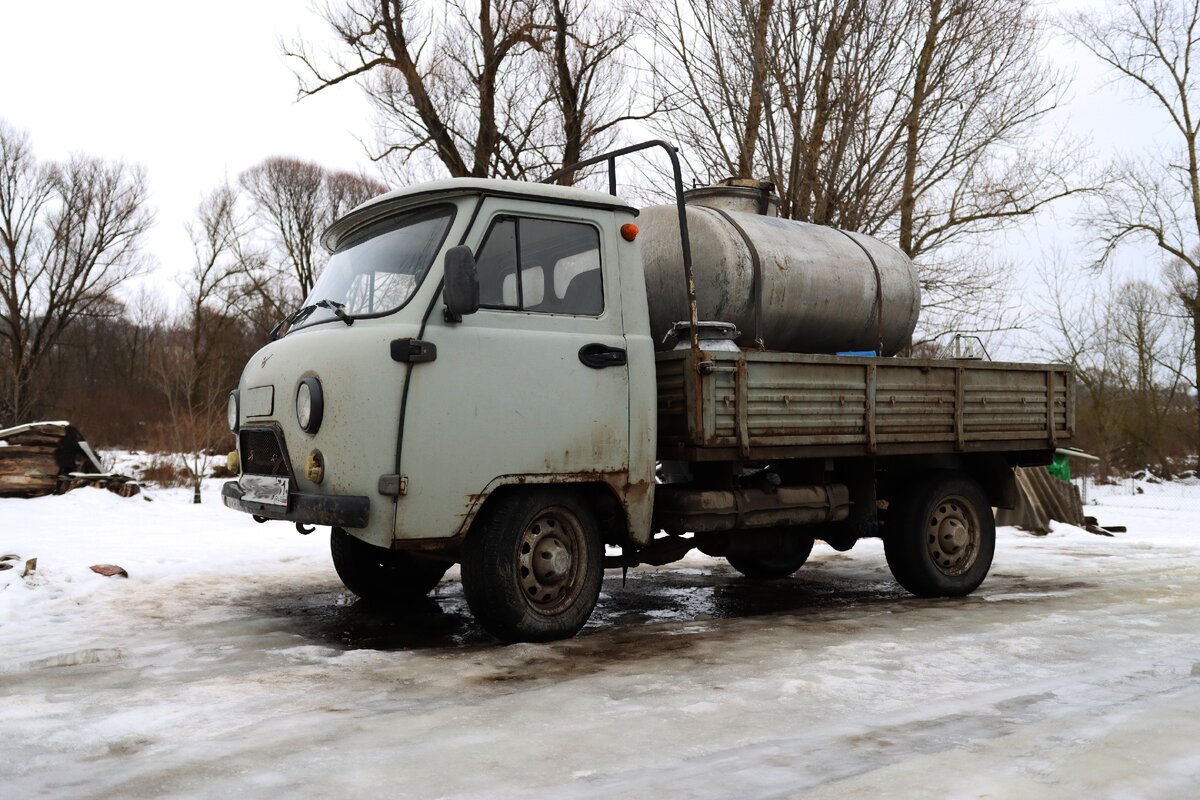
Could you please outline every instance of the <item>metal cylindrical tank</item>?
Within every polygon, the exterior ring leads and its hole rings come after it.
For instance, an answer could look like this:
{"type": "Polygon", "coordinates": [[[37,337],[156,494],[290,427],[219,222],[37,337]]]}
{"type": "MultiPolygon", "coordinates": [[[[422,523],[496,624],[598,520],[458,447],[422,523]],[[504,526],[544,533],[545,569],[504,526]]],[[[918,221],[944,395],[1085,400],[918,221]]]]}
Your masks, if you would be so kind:
{"type": "MultiPolygon", "coordinates": [[[[807,353],[828,353],[875,350],[891,356],[907,344],[916,325],[920,307],[920,289],[912,262],[896,248],[865,235],[734,209],[752,207],[746,187],[708,187],[685,194],[699,319],[733,323],[742,334],[736,341],[743,347],[755,347],[759,338],[767,349],[807,353]]],[[[645,207],[638,221],[652,332],[658,343],[675,322],[689,319],[676,205],[645,207]]],[[[770,203],[759,203],[758,208],[770,212],[770,203]]]]}

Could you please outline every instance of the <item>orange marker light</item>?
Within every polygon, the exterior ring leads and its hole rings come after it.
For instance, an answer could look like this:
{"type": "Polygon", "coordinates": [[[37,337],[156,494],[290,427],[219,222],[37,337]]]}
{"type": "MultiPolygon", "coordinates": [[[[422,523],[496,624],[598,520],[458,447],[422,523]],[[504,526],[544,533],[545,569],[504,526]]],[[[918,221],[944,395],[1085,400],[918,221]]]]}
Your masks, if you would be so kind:
{"type": "Polygon", "coordinates": [[[622,237],[627,241],[633,242],[638,235],[639,229],[635,224],[628,223],[621,226],[620,231],[622,237]]]}

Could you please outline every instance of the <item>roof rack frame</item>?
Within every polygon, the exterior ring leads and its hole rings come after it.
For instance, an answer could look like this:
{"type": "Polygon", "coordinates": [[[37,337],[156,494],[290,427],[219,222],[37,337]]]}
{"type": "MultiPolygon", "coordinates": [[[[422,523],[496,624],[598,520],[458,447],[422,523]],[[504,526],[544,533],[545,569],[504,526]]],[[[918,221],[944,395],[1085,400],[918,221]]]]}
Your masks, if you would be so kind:
{"type": "Polygon", "coordinates": [[[561,167],[540,182],[547,184],[554,183],[563,176],[602,162],[607,163],[608,193],[617,196],[616,160],[621,157],[649,149],[660,148],[665,151],[672,165],[675,200],[678,218],[690,324],[690,345],[692,350],[699,351],[698,314],[689,235],[683,191],[681,168],[677,147],[663,140],[651,140],[614,150],[561,167]]]}

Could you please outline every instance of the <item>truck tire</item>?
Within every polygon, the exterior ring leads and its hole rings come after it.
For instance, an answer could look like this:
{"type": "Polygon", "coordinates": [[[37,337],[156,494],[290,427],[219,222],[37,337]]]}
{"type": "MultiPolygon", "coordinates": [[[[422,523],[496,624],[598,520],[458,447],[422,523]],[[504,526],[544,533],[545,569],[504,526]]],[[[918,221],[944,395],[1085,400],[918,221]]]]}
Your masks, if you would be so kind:
{"type": "Polygon", "coordinates": [[[474,617],[488,633],[507,642],[538,642],[572,637],[585,625],[598,599],[603,576],[604,546],[594,514],[572,491],[556,488],[535,488],[509,493],[495,499],[483,518],[470,530],[461,550],[461,566],[464,594],[474,617]]]}
{"type": "Polygon", "coordinates": [[[779,579],[789,577],[802,567],[808,559],[815,543],[812,536],[796,536],[794,546],[785,551],[769,554],[738,554],[726,556],[728,563],[736,570],[748,578],[763,580],[779,579]]]}
{"type": "Polygon", "coordinates": [[[330,546],[335,570],[347,589],[362,599],[374,602],[393,604],[409,601],[425,596],[437,585],[451,564],[447,562],[423,558],[403,551],[394,551],[369,544],[336,527],[331,531],[330,546]]]}
{"type": "Polygon", "coordinates": [[[887,562],[896,581],[912,594],[922,597],[951,597],[968,595],[981,584],[990,569],[995,547],[995,523],[991,507],[983,491],[975,481],[961,473],[941,471],[930,474],[913,485],[907,495],[896,499],[885,525],[884,542],[887,562]]]}

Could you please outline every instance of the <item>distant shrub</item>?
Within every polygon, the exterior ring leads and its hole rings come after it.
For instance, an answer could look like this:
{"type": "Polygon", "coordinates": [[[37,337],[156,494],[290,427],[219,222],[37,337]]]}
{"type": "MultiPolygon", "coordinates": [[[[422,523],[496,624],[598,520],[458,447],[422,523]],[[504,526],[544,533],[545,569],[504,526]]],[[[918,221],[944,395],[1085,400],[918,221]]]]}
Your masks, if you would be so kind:
{"type": "Polygon", "coordinates": [[[172,458],[155,456],[149,465],[142,468],[140,479],[144,482],[154,483],[163,488],[170,488],[190,486],[191,482],[190,477],[186,469],[180,467],[176,460],[172,458]]]}
{"type": "Polygon", "coordinates": [[[230,469],[227,464],[221,463],[214,466],[210,472],[211,477],[216,478],[238,478],[238,473],[230,469]]]}

